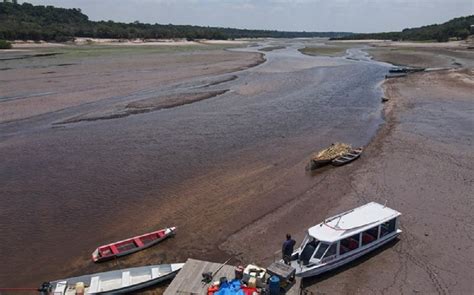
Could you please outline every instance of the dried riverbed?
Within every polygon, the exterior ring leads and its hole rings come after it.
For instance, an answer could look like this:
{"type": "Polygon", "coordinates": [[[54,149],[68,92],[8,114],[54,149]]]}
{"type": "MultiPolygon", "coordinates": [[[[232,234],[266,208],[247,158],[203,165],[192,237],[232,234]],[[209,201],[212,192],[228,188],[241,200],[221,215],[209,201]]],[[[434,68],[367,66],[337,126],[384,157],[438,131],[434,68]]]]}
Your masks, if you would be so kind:
{"type": "MultiPolygon", "coordinates": [[[[6,242],[0,246],[1,259],[8,268],[1,268],[0,282],[14,286],[33,285],[45,280],[139,264],[183,261],[188,257],[218,260],[228,256],[227,251],[244,244],[242,239],[227,248],[223,246],[230,237],[279,208],[293,204],[294,199],[311,191],[326,175],[309,175],[303,170],[311,153],[338,140],[362,146],[368,143],[382,121],[379,84],[388,70],[385,65],[336,58],[304,56],[296,50],[304,46],[296,41],[287,41],[281,49],[266,53],[266,63],[253,67],[262,61],[258,49],[272,44],[234,51],[212,50],[195,50],[163,53],[145,49],[126,49],[105,54],[93,51],[6,61],[2,67],[10,69],[1,72],[2,90],[0,135],[1,185],[0,232],[6,242]],[[122,259],[99,265],[91,264],[90,253],[98,245],[168,225],[178,225],[178,235],[159,246],[122,259]],[[148,111],[121,116],[113,116],[129,106],[144,106],[148,111]],[[184,94],[193,94],[185,97],[186,104],[175,103],[184,94]],[[201,99],[195,93],[219,94],[201,99]]],[[[298,220],[282,220],[272,239],[265,240],[252,236],[261,249],[278,249],[286,223],[299,224],[298,236],[310,224],[321,219],[334,201],[326,198],[333,188],[318,189],[314,197],[321,200],[309,223],[298,220]]]]}
{"type": "Polygon", "coordinates": [[[0,111],[0,197],[0,233],[6,242],[0,246],[0,259],[5,267],[0,268],[0,286],[34,286],[45,280],[142,264],[182,261],[189,257],[222,261],[232,256],[231,263],[246,262],[268,263],[279,256],[278,250],[285,233],[291,232],[300,242],[306,228],[331,215],[370,201],[386,202],[402,212],[402,235],[400,240],[344,268],[303,283],[309,292],[317,293],[388,293],[472,293],[472,197],[472,94],[473,90],[472,53],[437,50],[436,55],[429,49],[421,59],[410,59],[409,48],[402,51],[377,48],[377,58],[403,64],[418,60],[430,67],[451,66],[464,69],[416,74],[386,82],[384,88],[390,100],[385,106],[386,124],[376,132],[382,121],[379,85],[387,71],[387,65],[373,62],[357,48],[348,49],[347,59],[305,56],[296,51],[304,46],[321,47],[307,40],[262,42],[261,46],[230,51],[196,48],[164,52],[152,48],[138,49],[125,48],[75,51],[57,55],[15,59],[2,59],[0,111]],[[178,235],[160,245],[119,260],[97,265],[90,263],[90,252],[98,245],[170,225],[178,225],[178,235]],[[356,146],[369,144],[360,160],[338,169],[325,168],[310,175],[303,170],[312,152],[336,141],[349,142],[356,146]],[[277,50],[266,52],[266,63],[255,66],[263,61],[259,49],[279,46],[277,50]],[[144,110],[123,115],[129,109],[144,110]]]}

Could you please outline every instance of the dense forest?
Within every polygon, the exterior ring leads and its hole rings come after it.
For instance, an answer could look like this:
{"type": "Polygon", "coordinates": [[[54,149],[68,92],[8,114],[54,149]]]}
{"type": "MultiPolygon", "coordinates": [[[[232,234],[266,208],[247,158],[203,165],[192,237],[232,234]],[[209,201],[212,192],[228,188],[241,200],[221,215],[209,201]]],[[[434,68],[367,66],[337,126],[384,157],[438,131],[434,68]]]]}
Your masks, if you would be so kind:
{"type": "Polygon", "coordinates": [[[469,35],[474,33],[469,30],[471,30],[470,26],[474,24],[474,15],[456,18],[442,24],[437,24],[419,27],[420,28],[407,28],[400,32],[369,33],[367,34],[356,34],[332,38],[336,40],[376,39],[390,40],[399,41],[397,40],[418,41],[424,41],[435,40],[439,42],[444,42],[449,41],[450,38],[462,39],[466,39],[469,35]]]}
{"type": "Polygon", "coordinates": [[[70,40],[76,37],[132,39],[138,38],[147,39],[158,39],[185,38],[189,40],[198,39],[225,39],[266,37],[283,38],[306,37],[339,37],[351,34],[344,32],[291,32],[264,30],[252,30],[182,25],[143,24],[137,21],[133,23],[122,23],[110,21],[92,21],[78,9],[67,9],[50,6],[37,6],[27,3],[20,4],[6,3],[0,3],[0,39],[13,40],[41,40],[62,42],[70,40]]]}

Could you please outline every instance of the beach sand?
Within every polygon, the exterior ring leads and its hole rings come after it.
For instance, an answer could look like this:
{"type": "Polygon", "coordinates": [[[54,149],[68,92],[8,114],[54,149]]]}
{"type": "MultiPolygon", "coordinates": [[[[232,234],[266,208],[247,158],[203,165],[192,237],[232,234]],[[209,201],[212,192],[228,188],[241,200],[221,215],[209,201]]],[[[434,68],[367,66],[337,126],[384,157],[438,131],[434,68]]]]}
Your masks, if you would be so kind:
{"type": "Polygon", "coordinates": [[[473,229],[473,217],[472,182],[474,174],[474,153],[472,148],[473,112],[473,74],[471,70],[464,70],[410,75],[406,78],[389,80],[384,86],[389,101],[386,110],[387,122],[367,149],[356,170],[347,166],[350,190],[346,194],[335,212],[374,200],[397,209],[403,214],[401,221],[403,232],[398,241],[371,255],[354,263],[349,267],[306,282],[310,290],[324,293],[393,294],[407,293],[440,294],[470,294],[473,290],[472,276],[474,251],[472,247],[473,229]]]}
{"type": "Polygon", "coordinates": [[[176,48],[164,47],[98,47],[73,47],[44,52],[33,48],[31,52],[5,52],[3,65],[2,86],[0,117],[0,122],[14,121],[107,99],[118,99],[125,93],[133,93],[152,87],[169,85],[187,79],[200,76],[204,77],[232,72],[254,66],[264,61],[263,54],[231,52],[205,45],[198,45],[198,48],[182,46],[176,48]],[[21,88],[21,99],[16,99],[21,88]],[[127,75],[122,70],[123,68],[127,69],[127,75]],[[131,79],[128,73],[133,73],[131,79]]]}

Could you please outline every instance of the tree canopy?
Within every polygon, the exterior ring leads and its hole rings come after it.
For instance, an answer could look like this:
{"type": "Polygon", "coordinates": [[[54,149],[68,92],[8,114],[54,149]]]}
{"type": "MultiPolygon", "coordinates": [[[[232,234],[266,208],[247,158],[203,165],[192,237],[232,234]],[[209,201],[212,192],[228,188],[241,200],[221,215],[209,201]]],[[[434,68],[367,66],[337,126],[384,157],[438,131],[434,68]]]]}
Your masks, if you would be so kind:
{"type": "Polygon", "coordinates": [[[183,25],[144,24],[137,21],[132,23],[124,23],[109,21],[90,21],[87,15],[83,14],[80,9],[72,9],[58,8],[51,6],[37,6],[27,3],[20,4],[6,3],[0,3],[0,39],[15,40],[41,40],[61,42],[71,40],[75,37],[133,39],[137,38],[150,39],[170,39],[174,38],[201,39],[226,39],[267,37],[282,38],[305,37],[339,37],[349,35],[349,32],[292,32],[269,30],[253,30],[183,25]]]}
{"type": "Polygon", "coordinates": [[[335,40],[346,40],[369,39],[373,39],[392,40],[396,41],[400,40],[417,41],[428,41],[435,40],[439,42],[444,42],[449,41],[450,38],[462,39],[466,39],[469,35],[474,33],[470,31],[471,29],[471,25],[474,25],[474,15],[456,18],[442,24],[436,24],[424,26],[417,28],[407,28],[399,32],[367,33],[369,34],[355,34],[331,38],[335,40]]]}

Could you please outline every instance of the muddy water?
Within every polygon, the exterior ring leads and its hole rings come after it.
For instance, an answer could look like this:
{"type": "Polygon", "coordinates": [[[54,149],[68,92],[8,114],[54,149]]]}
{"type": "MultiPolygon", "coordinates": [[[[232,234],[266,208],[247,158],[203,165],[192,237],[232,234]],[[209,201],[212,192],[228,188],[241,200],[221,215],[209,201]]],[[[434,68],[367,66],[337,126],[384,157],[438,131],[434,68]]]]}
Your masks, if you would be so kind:
{"type": "Polygon", "coordinates": [[[314,177],[304,172],[304,163],[312,152],[335,141],[349,142],[356,146],[367,144],[382,121],[379,84],[387,70],[386,66],[365,60],[355,61],[357,51],[351,51],[351,59],[302,56],[297,50],[300,44],[288,43],[286,48],[266,53],[266,63],[250,69],[234,73],[238,79],[206,86],[205,80],[214,77],[203,77],[164,87],[159,87],[98,102],[13,122],[0,124],[0,192],[2,204],[0,208],[0,235],[3,241],[0,245],[0,285],[34,285],[44,280],[137,264],[181,261],[189,257],[217,257],[217,246],[228,235],[245,225],[245,220],[254,220],[314,184],[314,177]],[[182,106],[121,118],[57,125],[70,117],[88,113],[99,108],[114,111],[117,102],[200,88],[205,86],[211,90],[230,90],[222,95],[182,106]],[[168,225],[178,225],[180,232],[175,239],[163,243],[162,250],[151,249],[122,260],[98,266],[89,262],[90,253],[96,246],[168,225]]]}

